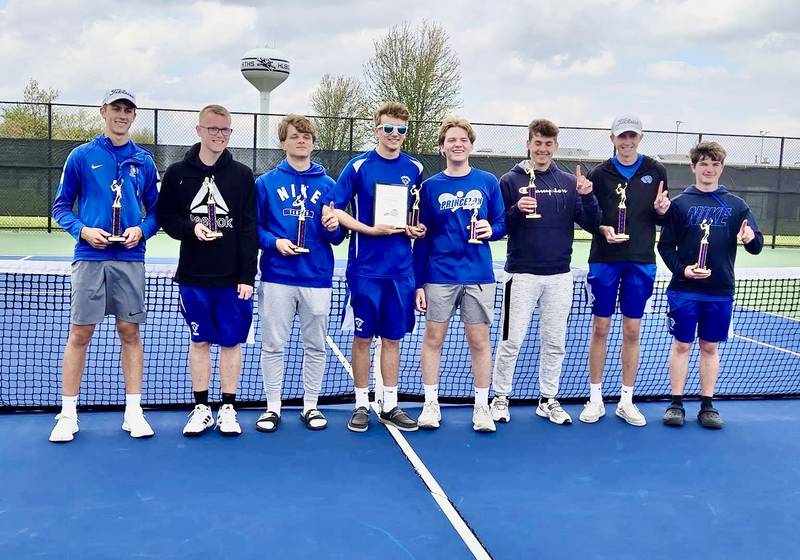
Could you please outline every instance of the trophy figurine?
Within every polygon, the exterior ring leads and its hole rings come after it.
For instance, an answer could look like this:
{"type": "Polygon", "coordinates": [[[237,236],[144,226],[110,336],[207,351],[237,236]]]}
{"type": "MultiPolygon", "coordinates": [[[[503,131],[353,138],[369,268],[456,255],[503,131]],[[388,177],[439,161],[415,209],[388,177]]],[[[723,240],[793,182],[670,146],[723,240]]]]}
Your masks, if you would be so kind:
{"type": "Polygon", "coordinates": [[[411,194],[414,198],[411,209],[410,208],[408,219],[408,225],[415,228],[420,226],[420,212],[419,208],[420,202],[420,195],[421,185],[413,185],[410,190],[411,194]]]}
{"type": "Polygon", "coordinates": [[[472,215],[470,219],[469,230],[469,238],[468,243],[473,244],[481,244],[484,242],[477,238],[476,226],[478,219],[477,219],[479,208],[478,206],[474,206],[472,215]]]}
{"type": "Polygon", "coordinates": [[[112,212],[111,235],[106,239],[110,242],[123,242],[127,240],[122,235],[121,215],[122,205],[121,201],[122,197],[122,181],[113,180],[110,189],[115,193],[115,198],[112,204],[112,212]]]}
{"type": "Polygon", "coordinates": [[[297,240],[294,249],[295,253],[308,253],[311,251],[304,246],[306,233],[306,222],[307,212],[305,206],[306,190],[303,186],[300,196],[299,194],[292,205],[294,207],[299,207],[298,213],[297,234],[297,240]]]}
{"type": "MultiPolygon", "coordinates": [[[[530,178],[529,183],[526,187],[519,188],[519,192],[522,194],[526,194],[538,205],[536,193],[535,176],[535,171],[528,161],[525,161],[523,165],[524,170],[527,172],[530,178]]],[[[525,215],[526,219],[538,219],[542,217],[538,212],[538,208],[535,208],[534,211],[525,215]]]]}
{"type": "Polygon", "coordinates": [[[626,241],[630,239],[630,236],[626,232],[626,194],[627,182],[625,185],[619,184],[616,189],[616,194],[620,196],[620,201],[618,207],[618,218],[617,229],[614,237],[620,241],[626,241]]]}
{"type": "Polygon", "coordinates": [[[710,232],[711,222],[704,219],[700,226],[700,227],[703,232],[703,236],[700,242],[697,266],[693,268],[694,272],[702,274],[710,274],[711,270],[707,268],[708,245],[709,245],[708,239],[710,232]]]}
{"type": "Polygon", "coordinates": [[[222,232],[218,231],[217,227],[216,212],[216,203],[213,192],[216,186],[214,182],[213,174],[210,178],[208,177],[203,180],[203,185],[208,191],[207,205],[210,233],[206,234],[207,238],[215,239],[223,236],[222,232]]]}

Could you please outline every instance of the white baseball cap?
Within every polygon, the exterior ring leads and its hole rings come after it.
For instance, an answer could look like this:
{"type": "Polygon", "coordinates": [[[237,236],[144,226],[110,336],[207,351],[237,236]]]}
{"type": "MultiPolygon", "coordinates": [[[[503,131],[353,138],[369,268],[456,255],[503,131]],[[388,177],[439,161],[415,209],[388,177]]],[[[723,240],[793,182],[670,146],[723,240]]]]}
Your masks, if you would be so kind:
{"type": "Polygon", "coordinates": [[[616,136],[629,131],[634,132],[638,134],[642,134],[643,128],[641,120],[638,116],[632,115],[624,115],[615,118],[612,124],[611,130],[613,135],[616,136]]]}
{"type": "Polygon", "coordinates": [[[117,89],[112,89],[107,92],[103,100],[104,105],[112,103],[116,101],[123,100],[127,101],[136,107],[136,101],[134,93],[128,90],[120,88],[115,88],[117,89]]]}

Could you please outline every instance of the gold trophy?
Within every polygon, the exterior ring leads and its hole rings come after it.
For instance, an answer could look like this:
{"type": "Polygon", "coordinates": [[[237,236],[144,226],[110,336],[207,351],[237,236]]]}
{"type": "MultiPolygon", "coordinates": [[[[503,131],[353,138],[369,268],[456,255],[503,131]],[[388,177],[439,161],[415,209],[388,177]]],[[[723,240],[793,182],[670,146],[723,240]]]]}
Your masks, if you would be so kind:
{"type": "Polygon", "coordinates": [[[121,215],[122,205],[121,201],[122,197],[122,184],[124,180],[116,181],[118,180],[113,180],[110,189],[114,192],[115,198],[112,204],[112,214],[111,235],[106,239],[110,242],[123,242],[127,240],[122,235],[121,215]]]}
{"type": "Polygon", "coordinates": [[[306,221],[307,213],[305,205],[306,195],[306,191],[305,187],[301,187],[301,194],[299,194],[291,206],[295,207],[299,207],[298,214],[297,235],[297,239],[294,250],[297,253],[309,253],[310,249],[304,247],[306,232],[306,221]]]}
{"type": "Polygon", "coordinates": [[[625,185],[619,184],[616,189],[616,194],[620,196],[620,201],[618,207],[618,218],[617,229],[615,235],[615,239],[622,241],[626,241],[630,239],[630,236],[626,232],[626,197],[627,181],[625,185]]]}
{"type": "Polygon", "coordinates": [[[543,217],[538,212],[538,205],[535,181],[535,170],[527,160],[521,165],[530,177],[528,186],[519,188],[520,193],[530,196],[531,198],[537,205],[533,212],[525,215],[526,219],[537,219],[543,217]]]}
{"type": "Polygon", "coordinates": [[[213,175],[210,177],[206,177],[203,182],[203,187],[208,190],[207,206],[208,212],[209,226],[210,233],[206,234],[206,237],[215,239],[223,236],[222,232],[218,231],[217,227],[216,212],[216,203],[213,192],[216,187],[213,175]]]}
{"type": "Polygon", "coordinates": [[[410,190],[411,194],[414,198],[412,206],[409,212],[408,221],[408,225],[415,228],[420,226],[420,212],[419,208],[420,202],[420,195],[421,185],[413,185],[410,190]]]}
{"type": "Polygon", "coordinates": [[[711,222],[704,219],[700,226],[700,227],[703,232],[703,236],[700,242],[697,266],[693,268],[694,272],[702,274],[710,274],[711,270],[707,268],[707,261],[709,240],[708,240],[710,232],[711,222]]]}
{"type": "Polygon", "coordinates": [[[468,243],[473,244],[483,244],[483,241],[477,238],[476,226],[478,220],[477,216],[478,216],[479,207],[474,205],[472,215],[470,219],[469,230],[469,236],[468,243]]]}

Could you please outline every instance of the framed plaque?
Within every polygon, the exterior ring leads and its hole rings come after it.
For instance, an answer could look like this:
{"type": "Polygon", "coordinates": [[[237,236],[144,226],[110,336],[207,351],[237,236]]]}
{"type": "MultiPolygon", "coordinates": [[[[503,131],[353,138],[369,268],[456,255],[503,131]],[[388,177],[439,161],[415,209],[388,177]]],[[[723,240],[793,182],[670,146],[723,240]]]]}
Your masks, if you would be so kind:
{"type": "Polygon", "coordinates": [[[375,184],[374,212],[374,225],[388,225],[401,229],[405,228],[408,212],[408,201],[409,191],[408,187],[401,185],[397,185],[375,184]]]}

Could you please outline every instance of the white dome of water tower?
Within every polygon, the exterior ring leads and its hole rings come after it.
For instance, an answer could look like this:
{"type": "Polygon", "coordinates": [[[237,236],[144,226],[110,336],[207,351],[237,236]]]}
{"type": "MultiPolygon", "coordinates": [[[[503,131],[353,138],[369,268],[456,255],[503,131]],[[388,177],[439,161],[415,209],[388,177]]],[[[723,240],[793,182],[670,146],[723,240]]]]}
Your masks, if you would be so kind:
{"type": "MultiPolygon", "coordinates": [[[[241,61],[241,71],[243,75],[259,92],[260,99],[259,106],[259,113],[266,114],[270,113],[270,98],[271,92],[283,83],[290,76],[290,62],[279,50],[265,46],[253,49],[244,54],[241,61]]],[[[259,117],[259,123],[258,146],[264,148],[268,147],[269,129],[269,122],[268,117],[259,117]]]]}

